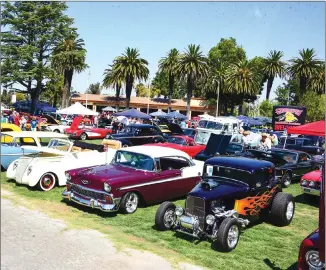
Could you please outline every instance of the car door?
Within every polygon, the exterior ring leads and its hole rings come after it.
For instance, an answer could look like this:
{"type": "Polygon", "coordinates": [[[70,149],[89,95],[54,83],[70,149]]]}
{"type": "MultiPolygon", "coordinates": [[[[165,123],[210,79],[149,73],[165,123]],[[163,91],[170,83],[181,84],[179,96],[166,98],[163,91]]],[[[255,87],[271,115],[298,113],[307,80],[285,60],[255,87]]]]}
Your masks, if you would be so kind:
{"type": "Polygon", "coordinates": [[[311,171],[312,170],[311,159],[312,159],[311,156],[305,153],[300,153],[298,158],[298,162],[297,164],[298,168],[298,172],[299,172],[301,176],[311,171]]]}

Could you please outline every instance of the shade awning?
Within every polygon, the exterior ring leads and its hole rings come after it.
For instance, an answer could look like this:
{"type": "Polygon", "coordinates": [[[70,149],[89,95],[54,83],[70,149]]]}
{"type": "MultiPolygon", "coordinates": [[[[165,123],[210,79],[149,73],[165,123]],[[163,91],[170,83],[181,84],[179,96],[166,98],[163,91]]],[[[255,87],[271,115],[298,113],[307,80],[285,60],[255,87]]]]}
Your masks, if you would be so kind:
{"type": "Polygon", "coordinates": [[[134,118],[146,119],[150,119],[152,117],[150,116],[149,115],[135,109],[131,109],[129,110],[125,110],[127,111],[119,112],[112,115],[115,116],[122,116],[134,118]]]}
{"type": "Polygon", "coordinates": [[[304,135],[321,136],[325,136],[325,121],[323,120],[321,121],[319,121],[310,123],[303,125],[293,127],[289,127],[287,131],[288,134],[300,134],[304,135]]]}
{"type": "Polygon", "coordinates": [[[176,111],[174,111],[169,113],[165,116],[168,117],[173,118],[180,119],[184,120],[187,119],[187,116],[184,115],[176,111]]]}
{"type": "Polygon", "coordinates": [[[154,112],[149,115],[151,116],[158,117],[162,116],[166,116],[168,114],[162,111],[156,111],[158,112],[154,112]]]}
{"type": "Polygon", "coordinates": [[[98,115],[98,113],[83,106],[81,103],[77,102],[76,103],[72,105],[69,107],[59,110],[57,110],[57,113],[61,114],[65,114],[72,115],[70,114],[77,115],[98,115]]]}
{"type": "Polygon", "coordinates": [[[116,112],[116,109],[110,106],[108,106],[104,108],[101,110],[104,111],[116,112]]]}

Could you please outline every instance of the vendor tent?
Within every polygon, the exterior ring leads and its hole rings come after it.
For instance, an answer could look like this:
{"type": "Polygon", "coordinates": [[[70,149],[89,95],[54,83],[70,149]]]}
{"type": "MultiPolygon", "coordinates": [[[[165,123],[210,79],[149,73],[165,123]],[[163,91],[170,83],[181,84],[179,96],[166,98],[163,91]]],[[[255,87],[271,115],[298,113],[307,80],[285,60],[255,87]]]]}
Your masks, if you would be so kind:
{"type": "Polygon", "coordinates": [[[57,110],[57,113],[61,114],[65,114],[72,115],[70,114],[77,115],[98,115],[98,113],[83,106],[81,103],[77,102],[76,103],[72,105],[69,107],[63,109],[57,110]]]}
{"type": "Polygon", "coordinates": [[[116,109],[112,108],[114,107],[108,106],[102,109],[102,111],[116,112],[116,109]]]}
{"type": "Polygon", "coordinates": [[[158,112],[154,112],[149,115],[151,116],[158,117],[162,117],[167,115],[168,114],[162,111],[156,111],[158,112]]]}
{"type": "Polygon", "coordinates": [[[125,110],[127,111],[119,112],[112,115],[115,116],[122,116],[134,118],[146,119],[150,119],[151,117],[149,115],[135,109],[131,109],[129,110],[125,110]]]}
{"type": "Polygon", "coordinates": [[[168,117],[173,118],[180,119],[184,120],[188,118],[184,115],[176,111],[174,111],[169,113],[165,116],[168,117]]]}
{"type": "Polygon", "coordinates": [[[325,136],[325,121],[323,120],[321,121],[320,121],[309,123],[304,125],[289,127],[287,131],[288,134],[299,134],[306,135],[321,136],[325,136]]]}

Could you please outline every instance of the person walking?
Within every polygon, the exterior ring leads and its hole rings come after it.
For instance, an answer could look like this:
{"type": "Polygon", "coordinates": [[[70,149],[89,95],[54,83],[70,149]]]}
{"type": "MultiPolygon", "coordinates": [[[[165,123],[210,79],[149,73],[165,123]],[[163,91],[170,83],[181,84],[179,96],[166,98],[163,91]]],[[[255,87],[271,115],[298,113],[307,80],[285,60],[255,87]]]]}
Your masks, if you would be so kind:
{"type": "Polygon", "coordinates": [[[20,127],[22,131],[26,131],[26,124],[27,122],[25,117],[23,116],[21,116],[20,123],[20,127]]]}
{"type": "Polygon", "coordinates": [[[38,121],[37,122],[36,117],[33,117],[30,123],[31,127],[31,131],[37,131],[37,127],[38,121]]]}

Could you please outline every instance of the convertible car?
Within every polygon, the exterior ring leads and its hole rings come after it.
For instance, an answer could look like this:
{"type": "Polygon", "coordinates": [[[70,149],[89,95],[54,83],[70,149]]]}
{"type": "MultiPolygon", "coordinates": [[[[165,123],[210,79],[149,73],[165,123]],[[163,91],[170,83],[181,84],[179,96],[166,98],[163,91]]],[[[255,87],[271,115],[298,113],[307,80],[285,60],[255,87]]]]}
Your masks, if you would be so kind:
{"type": "Polygon", "coordinates": [[[147,144],[150,145],[155,145],[163,147],[167,147],[183,151],[187,153],[190,157],[193,157],[197,155],[200,151],[204,150],[206,146],[204,145],[197,145],[194,140],[190,137],[186,136],[177,136],[176,135],[168,137],[167,142],[155,144],[147,144]]]}
{"type": "Polygon", "coordinates": [[[62,186],[66,185],[65,171],[78,168],[99,165],[111,162],[112,159],[116,151],[113,149],[107,149],[107,152],[101,152],[94,150],[88,150],[94,146],[100,150],[104,146],[83,143],[78,147],[68,140],[64,139],[52,139],[49,143],[47,147],[37,148],[38,153],[20,158],[9,165],[7,172],[7,178],[14,179],[17,183],[27,185],[31,187],[37,186],[42,191],[48,191],[52,189],[57,185],[62,186]]]}
{"type": "Polygon", "coordinates": [[[203,170],[203,162],[199,161],[194,161],[185,153],[181,151],[167,148],[162,151],[162,147],[156,146],[136,146],[128,148],[123,148],[117,151],[111,163],[112,164],[80,169],[71,170],[66,173],[67,184],[67,188],[62,194],[63,198],[70,201],[93,208],[99,209],[106,212],[112,212],[120,210],[124,213],[130,214],[136,211],[140,203],[150,204],[168,199],[176,198],[184,196],[200,181],[200,176],[203,170]]]}

